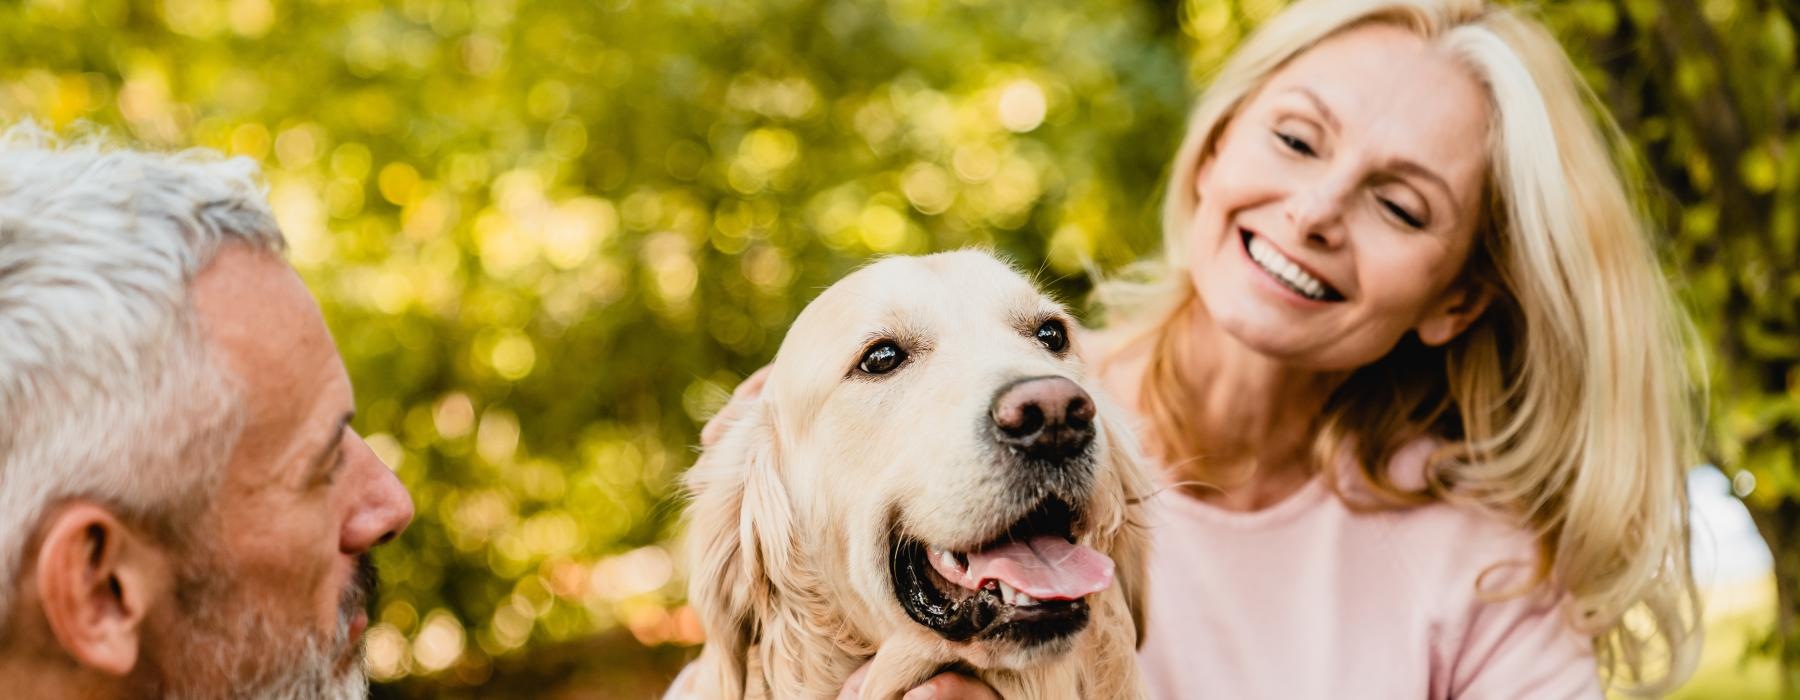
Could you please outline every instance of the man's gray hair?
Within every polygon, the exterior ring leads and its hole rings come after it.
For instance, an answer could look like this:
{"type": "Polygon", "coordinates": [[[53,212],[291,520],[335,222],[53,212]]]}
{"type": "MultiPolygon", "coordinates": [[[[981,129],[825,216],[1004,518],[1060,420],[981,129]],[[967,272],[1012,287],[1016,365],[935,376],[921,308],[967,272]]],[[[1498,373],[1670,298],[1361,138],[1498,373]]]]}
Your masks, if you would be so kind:
{"type": "Polygon", "coordinates": [[[154,536],[173,544],[209,503],[241,425],[235,380],[209,359],[187,286],[226,242],[280,254],[285,246],[260,185],[256,163],[199,149],[164,155],[109,147],[97,136],[67,144],[29,122],[0,131],[0,640],[5,638],[29,545],[47,509],[78,498],[98,503],[154,536]]]}

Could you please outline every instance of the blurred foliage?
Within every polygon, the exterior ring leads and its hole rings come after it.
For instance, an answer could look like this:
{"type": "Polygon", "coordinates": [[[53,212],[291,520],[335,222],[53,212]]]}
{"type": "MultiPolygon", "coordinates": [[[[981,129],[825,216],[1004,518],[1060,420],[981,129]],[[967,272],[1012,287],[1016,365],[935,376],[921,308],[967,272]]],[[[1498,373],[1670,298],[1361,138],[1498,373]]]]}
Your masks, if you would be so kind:
{"type": "MultiPolygon", "coordinates": [[[[293,260],[319,295],[360,391],[358,427],[413,491],[420,516],[403,538],[381,551],[384,595],[369,637],[371,666],[390,695],[457,694],[486,682],[486,694],[653,694],[699,639],[668,545],[676,513],[674,476],[690,462],[698,424],[740,376],[769,359],[788,321],[816,290],[874,254],[985,244],[1010,255],[1071,300],[1085,290],[1084,267],[1110,268],[1155,249],[1159,189],[1194,87],[1280,0],[1088,0],[1079,4],[980,0],[480,0],[17,0],[0,4],[0,120],[30,116],[61,129],[89,120],[155,146],[206,146],[262,161],[293,260]]],[[[1800,253],[1800,78],[1795,70],[1797,11],[1789,0],[1570,0],[1542,8],[1655,177],[1666,251],[1704,334],[1713,386],[1713,458],[1733,475],[1777,554],[1781,622],[1760,648],[1781,651],[1793,689],[1800,576],[1800,253]]]]}
{"type": "Polygon", "coordinates": [[[1546,12],[1584,68],[1589,82],[1622,126],[1659,188],[1652,192],[1653,214],[1661,221],[1665,259],[1672,263],[1699,330],[1711,385],[1708,457],[1729,475],[1775,557],[1777,619],[1750,651],[1777,657],[1783,694],[1800,693],[1800,402],[1800,71],[1796,71],[1796,29],[1800,29],[1800,7],[1791,0],[1579,0],[1552,6],[1546,12]]]}

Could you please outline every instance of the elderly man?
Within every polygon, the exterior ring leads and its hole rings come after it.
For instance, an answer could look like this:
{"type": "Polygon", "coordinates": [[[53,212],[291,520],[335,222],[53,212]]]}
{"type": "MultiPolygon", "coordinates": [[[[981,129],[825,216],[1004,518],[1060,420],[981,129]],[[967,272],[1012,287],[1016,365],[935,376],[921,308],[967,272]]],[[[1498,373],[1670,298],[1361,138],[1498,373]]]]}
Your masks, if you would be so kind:
{"type": "Polygon", "coordinates": [[[281,256],[284,245],[249,162],[196,152],[160,155],[84,145],[62,146],[29,125],[0,135],[0,696],[23,698],[349,698],[367,695],[359,646],[375,576],[368,552],[405,529],[413,508],[402,485],[350,426],[353,404],[350,382],[312,297],[281,256]]]}

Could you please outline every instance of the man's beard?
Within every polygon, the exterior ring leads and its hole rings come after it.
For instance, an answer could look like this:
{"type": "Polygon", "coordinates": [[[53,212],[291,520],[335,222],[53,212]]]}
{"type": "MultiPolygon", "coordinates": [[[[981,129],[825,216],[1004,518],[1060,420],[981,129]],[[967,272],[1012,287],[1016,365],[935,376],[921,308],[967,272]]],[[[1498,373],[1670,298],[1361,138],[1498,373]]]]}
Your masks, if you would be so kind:
{"type": "Polygon", "coordinates": [[[247,596],[243,585],[223,567],[202,565],[183,567],[177,595],[181,616],[156,664],[158,696],[172,700],[357,700],[367,697],[368,688],[363,666],[361,640],[349,641],[351,622],[372,597],[378,574],[368,553],[359,557],[357,570],[340,599],[338,618],[330,635],[323,635],[311,626],[311,620],[284,623],[269,615],[268,600],[247,596]]]}

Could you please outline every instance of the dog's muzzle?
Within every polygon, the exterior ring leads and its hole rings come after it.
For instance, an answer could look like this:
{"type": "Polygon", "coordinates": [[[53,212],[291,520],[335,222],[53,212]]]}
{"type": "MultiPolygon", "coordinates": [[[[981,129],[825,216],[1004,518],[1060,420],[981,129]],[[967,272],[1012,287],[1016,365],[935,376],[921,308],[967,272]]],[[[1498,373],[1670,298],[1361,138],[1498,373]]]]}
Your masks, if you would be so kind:
{"type": "Polygon", "coordinates": [[[974,545],[958,551],[913,539],[899,526],[890,547],[890,573],[899,603],[912,619],[952,641],[977,639],[1010,640],[1032,646],[1067,637],[1081,630],[1088,621],[1088,596],[1112,585],[1113,561],[1079,540],[1085,527],[1083,507],[1091,500],[1096,464],[1096,406],[1092,397],[1072,380],[1057,375],[1016,380],[996,390],[981,429],[995,449],[992,455],[1008,502],[995,508],[1012,519],[974,545]]]}

